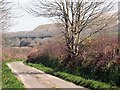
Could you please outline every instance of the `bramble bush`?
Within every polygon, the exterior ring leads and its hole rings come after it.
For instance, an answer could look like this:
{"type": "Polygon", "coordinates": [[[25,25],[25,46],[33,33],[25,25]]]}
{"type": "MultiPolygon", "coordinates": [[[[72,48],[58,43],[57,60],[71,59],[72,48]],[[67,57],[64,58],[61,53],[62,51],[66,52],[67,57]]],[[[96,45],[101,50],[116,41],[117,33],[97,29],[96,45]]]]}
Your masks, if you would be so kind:
{"type": "MultiPolygon", "coordinates": [[[[76,75],[79,75],[87,79],[91,79],[98,80],[98,81],[110,83],[112,85],[120,85],[120,49],[119,45],[118,40],[116,37],[100,36],[99,37],[95,37],[88,42],[87,41],[84,43],[80,45],[80,50],[79,55],[75,60],[71,61],[70,62],[68,55],[69,55],[66,49],[66,47],[64,43],[59,41],[60,42],[55,41],[50,43],[44,44],[44,47],[40,48],[36,51],[29,54],[27,62],[37,63],[41,63],[48,67],[54,68],[55,70],[62,71],[76,75]],[[69,64],[74,61],[74,67],[70,67],[69,64]]],[[[39,47],[41,47],[40,45],[39,47]]]]}
{"type": "Polygon", "coordinates": [[[68,53],[65,46],[65,43],[60,40],[55,41],[54,39],[52,42],[48,41],[49,42],[44,42],[41,44],[36,47],[38,48],[33,48],[33,49],[28,56],[28,61],[33,62],[39,62],[40,58],[42,58],[44,56],[49,56],[51,58],[58,58],[60,61],[65,60],[66,60],[66,59],[68,55],[68,53]]]}

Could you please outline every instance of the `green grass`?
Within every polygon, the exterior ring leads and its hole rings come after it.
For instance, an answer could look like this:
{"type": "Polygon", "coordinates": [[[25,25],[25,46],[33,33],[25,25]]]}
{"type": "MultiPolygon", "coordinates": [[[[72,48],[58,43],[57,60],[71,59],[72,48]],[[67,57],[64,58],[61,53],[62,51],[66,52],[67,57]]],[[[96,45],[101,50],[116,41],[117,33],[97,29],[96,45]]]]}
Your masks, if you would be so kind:
{"type": "Polygon", "coordinates": [[[112,89],[116,90],[120,90],[120,88],[116,87],[117,86],[112,86],[109,84],[97,81],[85,79],[79,76],[73,75],[68,73],[57,71],[51,68],[47,67],[46,67],[42,64],[37,64],[27,63],[23,62],[28,65],[36,68],[45,72],[46,73],[59,77],[63,79],[74,83],[81,86],[92,89],[93,90],[102,90],[103,89],[114,90],[112,89]]]}
{"type": "Polygon", "coordinates": [[[0,60],[0,90],[2,89],[2,73],[1,66],[2,68],[1,64],[2,65],[0,60]]]}
{"type": "Polygon", "coordinates": [[[2,88],[6,90],[8,90],[4,88],[23,88],[21,89],[25,88],[23,84],[19,81],[11,71],[7,65],[5,65],[9,62],[14,61],[21,61],[19,60],[13,59],[15,60],[3,61],[2,64],[2,88]]]}

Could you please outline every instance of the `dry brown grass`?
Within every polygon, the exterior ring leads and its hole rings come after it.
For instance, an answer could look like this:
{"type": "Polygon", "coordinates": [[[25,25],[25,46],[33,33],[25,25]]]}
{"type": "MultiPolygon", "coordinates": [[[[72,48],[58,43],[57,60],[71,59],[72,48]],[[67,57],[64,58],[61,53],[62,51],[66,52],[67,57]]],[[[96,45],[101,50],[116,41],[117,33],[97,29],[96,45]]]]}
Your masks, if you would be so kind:
{"type": "Polygon", "coordinates": [[[7,60],[19,58],[17,59],[27,59],[27,57],[28,53],[32,50],[31,49],[30,47],[4,47],[2,50],[2,60],[7,60]]]}

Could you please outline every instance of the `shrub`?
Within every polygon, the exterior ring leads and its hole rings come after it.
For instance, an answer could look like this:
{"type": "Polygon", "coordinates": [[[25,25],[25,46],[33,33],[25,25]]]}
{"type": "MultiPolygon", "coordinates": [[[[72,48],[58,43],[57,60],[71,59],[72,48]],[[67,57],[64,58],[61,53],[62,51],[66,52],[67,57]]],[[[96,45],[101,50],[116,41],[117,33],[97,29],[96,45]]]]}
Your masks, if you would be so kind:
{"type": "Polygon", "coordinates": [[[120,51],[119,53],[120,48],[118,44],[118,39],[113,37],[96,37],[98,38],[94,38],[91,42],[90,45],[85,47],[84,49],[81,53],[77,60],[78,60],[80,68],[79,68],[81,73],[80,73],[83,77],[88,78],[89,78],[101,81],[110,83],[114,85],[120,85],[119,81],[120,79],[120,59],[119,55],[120,57],[120,51]]]}
{"type": "Polygon", "coordinates": [[[112,37],[106,37],[101,36],[99,37],[95,37],[94,39],[90,39],[89,43],[86,44],[87,41],[84,43],[80,45],[80,53],[78,57],[74,60],[74,69],[73,67],[69,67],[69,65],[71,61],[69,61],[68,53],[65,46],[65,43],[58,41],[60,42],[54,41],[43,44],[41,44],[45,46],[39,46],[39,48],[35,51],[30,54],[29,53],[28,59],[27,61],[36,63],[35,62],[44,64],[45,66],[53,68],[57,70],[67,72],[75,75],[79,75],[87,79],[91,79],[98,80],[100,81],[109,83],[113,85],[120,85],[120,56],[120,48],[118,44],[118,40],[116,38],[112,37]]]}
{"type": "Polygon", "coordinates": [[[66,59],[68,55],[68,53],[66,49],[65,43],[63,41],[59,40],[57,41],[53,40],[52,42],[48,41],[49,42],[44,41],[43,43],[37,46],[37,48],[34,48],[30,53],[28,56],[28,61],[32,62],[40,60],[41,57],[42,59],[42,56],[48,56],[52,58],[56,58],[62,61],[66,59]]]}

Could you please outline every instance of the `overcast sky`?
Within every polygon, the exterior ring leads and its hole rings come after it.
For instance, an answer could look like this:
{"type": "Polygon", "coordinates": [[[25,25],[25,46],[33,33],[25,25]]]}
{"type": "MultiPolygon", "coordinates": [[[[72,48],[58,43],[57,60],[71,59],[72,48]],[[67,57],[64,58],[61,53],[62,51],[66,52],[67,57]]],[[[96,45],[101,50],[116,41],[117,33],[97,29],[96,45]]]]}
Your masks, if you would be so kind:
{"type": "Polygon", "coordinates": [[[9,0],[11,1],[15,4],[13,10],[12,11],[15,18],[13,18],[13,23],[12,21],[13,25],[10,29],[10,31],[14,31],[12,32],[19,31],[27,31],[32,30],[38,26],[42,24],[53,23],[53,20],[52,22],[53,19],[49,19],[42,17],[35,17],[27,13],[23,10],[22,11],[21,6],[28,4],[28,2],[32,1],[30,0],[9,0]]]}
{"type": "MultiPolygon", "coordinates": [[[[15,5],[13,11],[12,11],[14,15],[14,17],[18,17],[16,18],[14,18],[13,21],[13,25],[10,29],[10,31],[14,31],[12,32],[19,31],[27,31],[32,30],[38,26],[43,24],[52,23],[54,22],[52,20],[54,19],[49,19],[42,17],[37,18],[39,17],[35,17],[27,13],[23,10],[22,11],[21,6],[23,6],[27,4],[31,1],[33,0],[9,0],[7,1],[12,1],[15,5]]],[[[120,0],[115,0],[118,1],[120,0]]]]}

